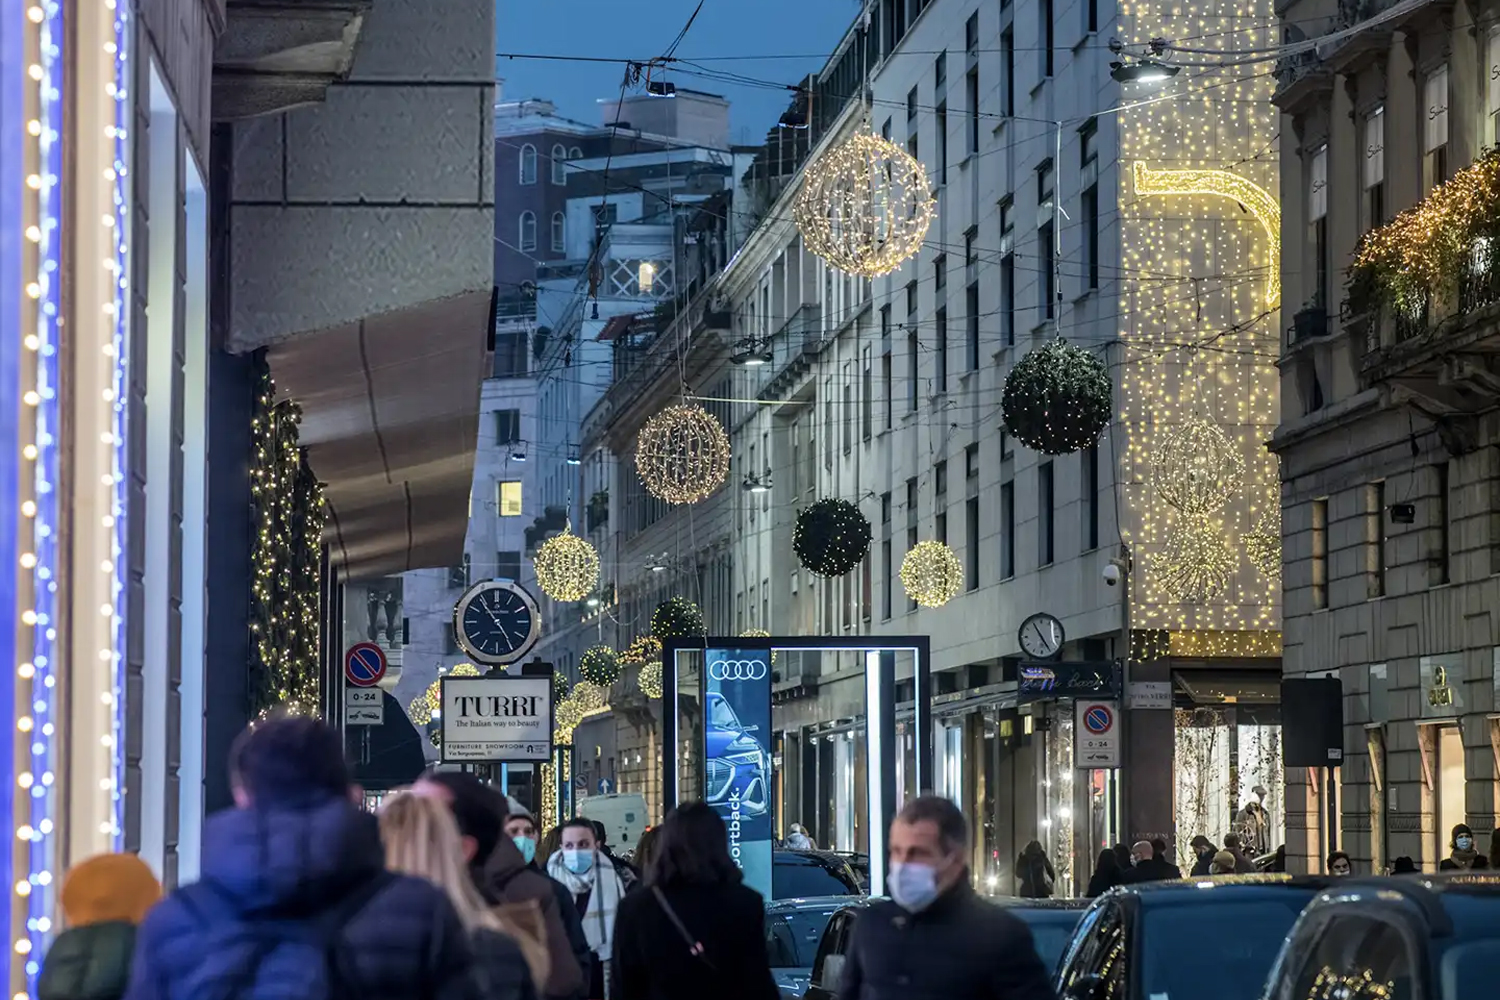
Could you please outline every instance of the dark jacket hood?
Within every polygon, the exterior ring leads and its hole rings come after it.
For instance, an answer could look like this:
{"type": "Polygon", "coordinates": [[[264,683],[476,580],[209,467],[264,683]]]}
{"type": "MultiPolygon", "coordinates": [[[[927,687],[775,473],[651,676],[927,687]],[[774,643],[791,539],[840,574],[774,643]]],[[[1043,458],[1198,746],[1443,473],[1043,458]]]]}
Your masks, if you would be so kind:
{"type": "Polygon", "coordinates": [[[282,917],[299,917],[320,912],[352,886],[365,881],[385,866],[376,818],[343,799],[328,799],[296,807],[229,809],[206,820],[203,837],[203,878],[213,883],[241,913],[282,917]]]}

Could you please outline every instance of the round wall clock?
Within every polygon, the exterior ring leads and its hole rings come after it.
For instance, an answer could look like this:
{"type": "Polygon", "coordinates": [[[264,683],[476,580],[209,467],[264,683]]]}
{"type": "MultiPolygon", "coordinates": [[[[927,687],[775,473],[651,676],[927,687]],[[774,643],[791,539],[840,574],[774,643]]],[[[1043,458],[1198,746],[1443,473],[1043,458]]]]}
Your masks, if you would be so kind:
{"type": "Polygon", "coordinates": [[[1052,659],[1058,655],[1065,640],[1065,634],[1061,623],[1055,616],[1045,613],[1037,613],[1028,617],[1021,625],[1018,636],[1019,644],[1024,652],[1035,659],[1052,659]]]}
{"type": "Polygon", "coordinates": [[[475,661],[487,664],[505,664],[517,661],[531,650],[540,637],[540,617],[537,602],[524,588],[509,580],[491,580],[477,583],[464,592],[455,605],[453,626],[456,643],[475,661]]]}

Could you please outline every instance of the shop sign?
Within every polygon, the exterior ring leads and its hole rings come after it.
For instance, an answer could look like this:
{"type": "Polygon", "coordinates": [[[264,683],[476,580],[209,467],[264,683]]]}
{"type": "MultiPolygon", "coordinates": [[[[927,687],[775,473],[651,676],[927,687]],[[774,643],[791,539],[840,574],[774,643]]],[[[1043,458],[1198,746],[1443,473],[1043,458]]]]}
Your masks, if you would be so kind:
{"type": "Polygon", "coordinates": [[[1133,682],[1126,685],[1126,697],[1127,707],[1131,709],[1160,710],[1169,710],[1173,708],[1172,685],[1170,681],[1150,681],[1148,682],[1133,682]]]}
{"type": "Polygon", "coordinates": [[[1425,718],[1456,717],[1464,707],[1462,654],[1420,657],[1419,665],[1421,692],[1421,715],[1425,718]]]}
{"type": "Polygon", "coordinates": [[[443,762],[464,763],[544,763],[552,760],[553,709],[551,676],[453,677],[441,677],[441,749],[443,762]]]}
{"type": "Polygon", "coordinates": [[[770,651],[766,649],[712,648],[705,651],[703,678],[705,714],[705,801],[719,813],[728,828],[730,855],[743,873],[745,885],[772,899],[772,851],[774,843],[770,802],[772,776],[770,651]]]}
{"type": "Polygon", "coordinates": [[[1018,704],[1063,698],[1118,699],[1120,694],[1120,674],[1117,664],[1109,662],[1023,662],[1018,669],[1018,704]]]}
{"type": "Polygon", "coordinates": [[[1074,747],[1074,767],[1085,770],[1120,767],[1119,707],[1117,702],[1078,699],[1075,706],[1074,747]]]}

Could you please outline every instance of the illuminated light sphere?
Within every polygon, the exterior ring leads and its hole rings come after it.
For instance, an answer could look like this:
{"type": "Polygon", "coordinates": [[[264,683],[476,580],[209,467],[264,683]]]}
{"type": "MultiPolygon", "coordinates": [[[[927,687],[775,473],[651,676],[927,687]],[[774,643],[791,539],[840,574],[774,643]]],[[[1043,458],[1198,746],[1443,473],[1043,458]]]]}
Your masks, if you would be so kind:
{"type": "Polygon", "coordinates": [[[1154,569],[1158,584],[1171,599],[1183,603],[1202,603],[1212,600],[1225,592],[1236,564],[1236,554],[1222,528],[1208,517],[1201,515],[1181,515],[1169,531],[1164,547],[1154,560],[1154,569]]]}
{"type": "Polygon", "coordinates": [[[605,687],[586,680],[575,685],[573,693],[569,699],[577,704],[586,713],[591,713],[603,710],[608,708],[608,693],[605,687]]]}
{"type": "Polygon", "coordinates": [[[643,665],[639,671],[637,681],[638,687],[645,696],[650,699],[660,699],[663,694],[663,669],[661,661],[653,661],[643,665]]]}
{"type": "Polygon", "coordinates": [[[802,565],[813,573],[826,577],[840,577],[852,571],[867,554],[872,536],[871,524],[854,503],[840,499],[821,499],[798,512],[794,528],[793,549],[802,565]]]}
{"type": "Polygon", "coordinates": [[[695,405],[672,405],[652,416],[641,429],[637,441],[636,463],[639,476],[650,494],[672,504],[688,504],[706,499],[722,487],[727,478],[730,464],[730,447],[729,440],[720,422],[703,408],[695,405]]]}
{"type": "Polygon", "coordinates": [[[600,562],[598,552],[592,544],[572,533],[570,529],[545,541],[539,548],[534,560],[534,570],[538,585],[551,599],[563,602],[575,602],[583,599],[593,592],[599,580],[600,562]]]}
{"type": "Polygon", "coordinates": [[[1281,513],[1279,498],[1274,498],[1253,530],[1244,536],[1244,546],[1251,563],[1269,580],[1280,579],[1282,560],[1281,513]]]}
{"type": "Polygon", "coordinates": [[[552,678],[552,691],[554,706],[570,696],[573,685],[567,675],[559,671],[554,671],[552,678]]]}
{"type": "Polygon", "coordinates": [[[662,654],[661,642],[653,636],[643,636],[636,639],[629,645],[621,656],[623,662],[630,665],[641,666],[653,661],[660,661],[662,654]]]}
{"type": "Polygon", "coordinates": [[[1111,418],[1113,404],[1110,374],[1101,359],[1088,351],[1058,338],[1030,351],[1014,365],[1005,380],[1002,397],[1002,414],[1006,430],[1028,448],[1049,455],[1060,455],[1080,451],[1096,443],[1111,418]]]}
{"type": "Polygon", "coordinates": [[[899,577],[907,595],[920,606],[932,608],[944,605],[959,593],[963,585],[963,571],[961,561],[950,547],[940,542],[930,540],[920,542],[907,553],[902,562],[899,577]]]}
{"type": "Polygon", "coordinates": [[[694,603],[679,596],[675,596],[661,603],[652,614],[651,623],[651,635],[662,642],[670,638],[701,637],[707,634],[704,619],[701,611],[694,603]]]}
{"type": "Polygon", "coordinates": [[[425,693],[413,699],[408,706],[408,717],[413,724],[420,727],[428,725],[432,720],[432,705],[425,693]]]}
{"type": "Polygon", "coordinates": [[[621,663],[615,650],[606,645],[596,645],[586,650],[579,659],[579,670],[582,677],[591,684],[606,687],[618,679],[621,673],[621,663]]]}
{"type": "Polygon", "coordinates": [[[1244,460],[1234,442],[1215,424],[1196,417],[1168,429],[1159,437],[1152,462],[1153,483],[1164,501],[1184,513],[1199,515],[1217,511],[1237,492],[1244,468],[1244,460]]]}
{"type": "Polygon", "coordinates": [[[867,277],[889,274],[918,252],[936,212],[926,168],[900,146],[879,136],[862,132],[817,157],[805,167],[803,184],[793,206],[793,218],[807,249],[834,267],[849,274],[867,277]]]}

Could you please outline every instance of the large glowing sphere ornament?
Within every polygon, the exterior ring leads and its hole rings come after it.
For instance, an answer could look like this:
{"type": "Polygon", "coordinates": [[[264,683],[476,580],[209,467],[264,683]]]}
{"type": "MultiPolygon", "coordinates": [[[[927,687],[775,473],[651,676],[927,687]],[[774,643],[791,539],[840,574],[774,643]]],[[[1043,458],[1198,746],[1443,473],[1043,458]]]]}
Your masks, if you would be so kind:
{"type": "Polygon", "coordinates": [[[1006,430],[1028,448],[1051,456],[1078,452],[1096,443],[1112,414],[1112,388],[1109,372],[1100,358],[1059,338],[1028,352],[1012,368],[1005,381],[1002,397],[1002,414],[1006,430]]]}
{"type": "Polygon", "coordinates": [[[1274,497],[1252,532],[1245,535],[1243,540],[1246,553],[1253,565],[1269,580],[1279,579],[1281,575],[1282,555],[1282,523],[1279,497],[1274,497]]]}
{"type": "Polygon", "coordinates": [[[606,688],[620,677],[621,667],[619,657],[615,650],[606,645],[596,645],[586,650],[579,659],[579,671],[584,680],[591,684],[606,688]]]}
{"type": "Polygon", "coordinates": [[[959,593],[963,585],[963,570],[960,560],[951,548],[940,542],[930,540],[920,542],[908,552],[902,562],[899,577],[908,596],[920,606],[932,608],[944,605],[959,593]]]}
{"type": "Polygon", "coordinates": [[[1189,514],[1206,514],[1220,509],[1238,489],[1244,468],[1243,458],[1233,441],[1216,425],[1200,418],[1193,418],[1170,428],[1159,438],[1152,464],[1153,483],[1162,499],[1175,508],[1189,514]]]}
{"type": "Polygon", "coordinates": [[[671,504],[695,503],[709,497],[723,485],[728,475],[730,462],[730,444],[724,429],[717,419],[699,405],[673,405],[651,417],[640,431],[637,442],[636,464],[641,480],[651,494],[671,504]]]}
{"type": "Polygon", "coordinates": [[[870,133],[860,133],[817,157],[805,168],[803,185],[793,206],[793,217],[807,249],[841,271],[867,278],[891,273],[918,252],[933,219],[935,204],[924,165],[895,143],[870,133]]]}
{"type": "Polygon", "coordinates": [[[871,524],[855,504],[845,499],[820,499],[797,513],[793,537],[793,549],[804,567],[816,574],[826,577],[840,577],[852,571],[866,556],[872,537],[871,524]]]}
{"type": "Polygon", "coordinates": [[[1221,596],[1226,590],[1236,562],[1236,554],[1223,530],[1206,516],[1183,514],[1170,529],[1164,547],[1153,563],[1159,584],[1171,598],[1182,603],[1204,603],[1221,596]]]}
{"type": "Polygon", "coordinates": [[[583,599],[593,592],[599,579],[600,561],[597,551],[591,543],[573,534],[570,529],[545,541],[538,550],[533,564],[538,585],[549,597],[561,602],[575,602],[583,599]]]}
{"type": "Polygon", "coordinates": [[[651,620],[651,635],[661,641],[671,638],[700,637],[707,634],[704,618],[700,609],[692,602],[679,596],[674,596],[663,602],[653,612],[651,620]]]}
{"type": "Polygon", "coordinates": [[[663,692],[663,664],[659,660],[645,663],[638,672],[637,684],[642,693],[649,699],[661,699],[663,692]]]}

